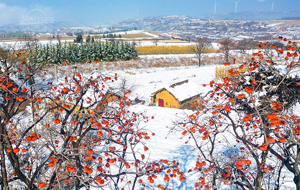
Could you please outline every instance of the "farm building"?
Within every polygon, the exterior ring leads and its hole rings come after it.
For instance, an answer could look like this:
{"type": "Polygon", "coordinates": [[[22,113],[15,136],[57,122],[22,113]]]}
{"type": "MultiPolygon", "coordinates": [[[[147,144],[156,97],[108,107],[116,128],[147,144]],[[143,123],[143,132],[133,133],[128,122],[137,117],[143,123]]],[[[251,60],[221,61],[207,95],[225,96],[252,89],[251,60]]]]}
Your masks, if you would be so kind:
{"type": "Polygon", "coordinates": [[[200,100],[200,95],[201,93],[198,86],[190,81],[189,80],[185,80],[171,85],[169,87],[165,87],[158,90],[151,95],[151,104],[155,106],[174,108],[185,109],[190,109],[196,100],[200,100]]]}

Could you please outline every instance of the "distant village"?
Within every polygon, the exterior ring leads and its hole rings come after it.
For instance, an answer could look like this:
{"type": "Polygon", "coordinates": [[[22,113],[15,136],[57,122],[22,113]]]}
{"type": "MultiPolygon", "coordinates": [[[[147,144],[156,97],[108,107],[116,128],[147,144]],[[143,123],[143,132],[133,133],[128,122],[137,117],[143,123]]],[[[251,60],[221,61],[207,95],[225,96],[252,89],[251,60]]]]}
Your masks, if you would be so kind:
{"type": "MultiPolygon", "coordinates": [[[[114,26],[110,27],[67,27],[59,29],[54,34],[67,35],[75,35],[79,33],[94,35],[101,37],[108,37],[109,34],[122,32],[126,35],[126,31],[135,30],[142,30],[155,31],[160,33],[160,39],[177,39],[187,41],[200,37],[205,37],[209,39],[213,42],[223,39],[229,39],[233,41],[248,40],[271,40],[276,39],[280,35],[292,40],[300,40],[300,20],[267,20],[263,21],[259,20],[258,21],[236,20],[204,20],[182,16],[163,16],[161,17],[156,17],[128,20],[120,22],[114,26]]],[[[118,34],[117,37],[121,37],[118,34]]]]}
{"type": "Polygon", "coordinates": [[[300,21],[286,20],[275,20],[257,21],[235,20],[204,20],[192,18],[185,16],[164,16],[162,17],[157,17],[132,20],[125,21],[120,23],[123,26],[133,26],[139,29],[151,30],[171,33],[184,37],[184,39],[188,40],[191,38],[202,37],[206,37],[213,41],[217,41],[225,38],[229,38],[235,41],[243,39],[266,40],[276,39],[278,35],[282,35],[290,39],[296,40],[300,39],[300,21]]]}
{"type": "MultiPolygon", "coordinates": [[[[160,17],[153,17],[127,20],[115,23],[110,26],[80,27],[62,27],[58,29],[52,28],[52,32],[26,32],[29,36],[49,41],[62,39],[64,41],[73,41],[78,35],[82,35],[84,40],[89,36],[91,39],[112,40],[112,39],[137,41],[146,40],[178,40],[184,42],[190,42],[197,38],[207,38],[212,42],[217,42],[224,39],[229,39],[235,42],[245,40],[249,42],[253,40],[256,41],[276,40],[278,36],[282,36],[288,39],[296,41],[300,39],[300,20],[208,20],[193,18],[185,16],[162,16],[160,17]],[[44,36],[46,38],[40,38],[44,36]]],[[[25,33],[0,33],[0,38],[10,38],[10,34],[19,36],[25,33]]]]}

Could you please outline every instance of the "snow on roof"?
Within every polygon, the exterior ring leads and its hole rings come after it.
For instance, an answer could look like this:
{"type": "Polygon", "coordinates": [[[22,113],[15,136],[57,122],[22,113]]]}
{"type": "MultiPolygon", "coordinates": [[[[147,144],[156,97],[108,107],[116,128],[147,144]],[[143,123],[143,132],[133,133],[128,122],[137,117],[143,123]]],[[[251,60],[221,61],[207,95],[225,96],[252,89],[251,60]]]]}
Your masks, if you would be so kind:
{"type": "Polygon", "coordinates": [[[192,97],[200,94],[201,92],[199,86],[192,82],[192,81],[187,80],[185,81],[184,81],[170,85],[169,87],[165,87],[166,91],[167,90],[179,100],[180,102],[192,97]]]}

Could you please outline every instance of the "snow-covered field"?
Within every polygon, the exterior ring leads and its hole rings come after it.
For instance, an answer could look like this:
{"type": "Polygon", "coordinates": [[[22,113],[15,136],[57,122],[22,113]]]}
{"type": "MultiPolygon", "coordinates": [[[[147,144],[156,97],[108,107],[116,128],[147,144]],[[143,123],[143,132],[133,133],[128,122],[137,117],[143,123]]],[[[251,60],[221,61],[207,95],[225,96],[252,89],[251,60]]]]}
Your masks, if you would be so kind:
{"type": "MultiPolygon", "coordinates": [[[[123,80],[126,80],[126,87],[131,89],[132,91],[128,98],[135,99],[136,97],[141,100],[145,100],[145,105],[150,105],[150,97],[152,93],[164,87],[167,87],[173,84],[187,79],[192,82],[198,85],[201,92],[206,93],[208,89],[203,87],[202,84],[207,84],[214,79],[215,75],[215,66],[205,66],[201,67],[195,66],[187,66],[183,67],[177,67],[155,68],[129,69],[125,70],[117,70],[112,73],[117,73],[119,80],[115,83],[111,83],[111,87],[116,88],[120,85],[123,80]]],[[[113,71],[103,71],[104,74],[109,74],[113,71]]],[[[87,65],[87,67],[93,67],[93,65],[87,65]]],[[[152,57],[153,56],[147,56],[148,59],[152,57]]],[[[171,58],[175,58],[175,55],[171,57],[171,58]]]]}
{"type": "MultiPolygon", "coordinates": [[[[188,170],[194,166],[197,156],[196,152],[191,151],[192,147],[185,143],[186,139],[181,139],[181,133],[169,133],[170,127],[172,127],[173,123],[178,117],[187,115],[191,111],[187,110],[183,110],[150,106],[150,97],[152,93],[161,88],[170,86],[171,84],[188,79],[198,85],[201,92],[206,93],[208,89],[203,87],[202,84],[208,84],[210,80],[214,79],[215,66],[207,66],[199,68],[198,66],[189,66],[191,67],[143,69],[130,70],[130,74],[123,71],[116,71],[120,78],[125,78],[128,82],[128,86],[133,86],[130,99],[138,98],[146,101],[144,105],[136,105],[131,108],[132,111],[139,112],[145,111],[150,116],[154,115],[154,119],[149,121],[144,127],[155,134],[155,135],[145,142],[150,151],[148,153],[151,160],[167,159],[170,160],[178,160],[181,164],[180,169],[188,175],[188,170]]],[[[176,181],[172,189],[193,189],[194,183],[197,179],[197,176],[189,176],[186,181],[182,182],[176,181]]]]}

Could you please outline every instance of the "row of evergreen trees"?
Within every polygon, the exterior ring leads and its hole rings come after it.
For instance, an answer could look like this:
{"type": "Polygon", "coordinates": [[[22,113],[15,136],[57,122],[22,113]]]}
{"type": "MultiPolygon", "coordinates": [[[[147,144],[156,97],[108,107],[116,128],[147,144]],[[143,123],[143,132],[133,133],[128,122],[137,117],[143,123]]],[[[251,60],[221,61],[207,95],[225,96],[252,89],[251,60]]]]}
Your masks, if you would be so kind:
{"type": "Polygon", "coordinates": [[[137,58],[137,51],[134,46],[134,45],[128,42],[120,42],[117,41],[113,42],[102,42],[74,44],[68,43],[70,44],[64,44],[60,43],[53,45],[48,44],[46,45],[37,45],[34,49],[30,51],[30,56],[29,58],[30,62],[37,64],[47,63],[54,64],[61,64],[65,63],[66,64],[90,62],[95,60],[102,61],[128,60],[137,58]]]}

